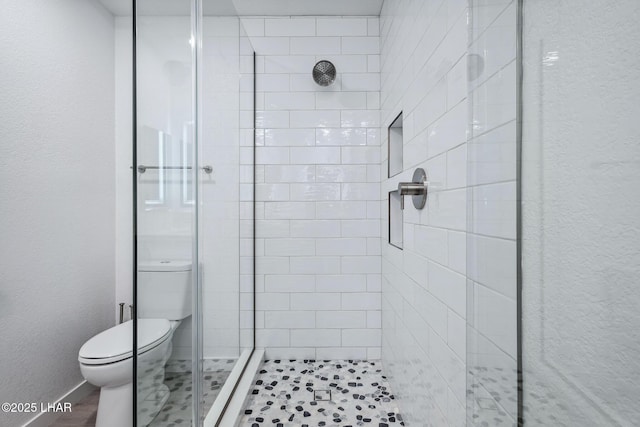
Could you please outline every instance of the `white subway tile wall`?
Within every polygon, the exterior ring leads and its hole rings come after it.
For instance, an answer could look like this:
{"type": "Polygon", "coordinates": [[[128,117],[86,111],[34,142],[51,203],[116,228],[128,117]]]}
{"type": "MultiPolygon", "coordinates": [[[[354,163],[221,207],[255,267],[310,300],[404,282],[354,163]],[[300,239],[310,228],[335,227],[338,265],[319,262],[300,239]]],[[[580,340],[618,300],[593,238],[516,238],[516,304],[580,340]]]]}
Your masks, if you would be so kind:
{"type": "Polygon", "coordinates": [[[380,45],[378,17],[249,17],[241,19],[257,54],[257,142],[256,191],[257,303],[256,324],[257,346],[265,348],[267,358],[362,358],[379,359],[381,355],[380,216],[380,45]],[[331,87],[320,87],[313,81],[311,73],[314,64],[321,59],[331,60],[337,68],[337,79],[331,87]]]}
{"type": "MultiPolygon", "coordinates": [[[[516,54],[517,4],[510,0],[501,0],[488,3],[478,0],[471,0],[472,23],[469,53],[483,57],[483,68],[472,69],[470,73],[474,78],[469,80],[469,97],[473,126],[466,155],[469,167],[468,183],[472,190],[468,193],[469,225],[466,245],[468,260],[467,283],[468,385],[473,392],[468,395],[472,416],[480,422],[490,422],[496,412],[476,403],[481,395],[502,413],[504,422],[516,425],[517,413],[517,402],[505,396],[517,396],[517,315],[516,182],[517,148],[516,127],[516,54]],[[480,372],[505,372],[497,382],[480,372]]],[[[450,160],[456,162],[463,161],[459,158],[450,160]]]]}
{"type": "MultiPolygon", "coordinates": [[[[467,169],[466,164],[468,115],[466,61],[468,37],[466,0],[385,0],[381,14],[381,117],[381,205],[383,234],[380,239],[382,258],[382,359],[405,420],[411,425],[426,425],[425,416],[429,416],[428,425],[463,426],[466,418],[466,294],[467,169]],[[387,193],[396,189],[399,181],[410,181],[416,167],[425,168],[429,183],[429,197],[424,210],[416,210],[408,200],[404,209],[403,251],[387,243],[387,193]],[[387,128],[401,111],[403,115],[403,171],[392,178],[387,178],[387,128]]],[[[343,86],[352,84],[357,87],[367,83],[363,80],[343,82],[343,86]]],[[[499,229],[499,225],[487,218],[486,228],[499,229]]],[[[349,304],[363,304],[362,299],[349,304]]]]}

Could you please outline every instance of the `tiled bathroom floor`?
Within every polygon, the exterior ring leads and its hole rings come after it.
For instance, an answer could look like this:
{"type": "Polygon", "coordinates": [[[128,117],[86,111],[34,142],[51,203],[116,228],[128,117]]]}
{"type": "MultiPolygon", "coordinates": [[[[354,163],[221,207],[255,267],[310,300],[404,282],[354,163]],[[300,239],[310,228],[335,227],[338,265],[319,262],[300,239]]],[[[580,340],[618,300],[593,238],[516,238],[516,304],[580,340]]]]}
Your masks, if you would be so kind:
{"type": "MultiPolygon", "coordinates": [[[[518,373],[516,369],[509,369],[503,366],[468,366],[468,379],[467,402],[472,404],[470,415],[474,425],[497,427],[515,427],[517,423],[516,419],[518,400],[518,373]]],[[[578,425],[576,421],[571,421],[574,417],[570,403],[545,383],[536,377],[536,372],[524,371],[526,386],[523,392],[524,405],[523,409],[528,425],[551,426],[578,425]]]]}
{"type": "MultiPolygon", "coordinates": [[[[178,360],[168,362],[165,371],[165,382],[171,393],[169,398],[162,409],[151,423],[149,427],[174,427],[190,425],[192,417],[192,394],[191,361],[178,360]]],[[[214,360],[206,359],[203,365],[204,376],[203,389],[203,413],[208,412],[236,362],[234,359],[218,359],[214,360]]]]}
{"type": "Polygon", "coordinates": [[[246,405],[240,425],[256,427],[263,425],[271,425],[275,427],[294,426],[343,426],[371,426],[384,427],[404,424],[395,404],[395,400],[379,362],[361,361],[315,361],[311,360],[299,361],[272,360],[264,362],[246,405]],[[314,396],[325,391],[331,392],[331,399],[318,401],[314,396]]]}
{"type": "Polygon", "coordinates": [[[516,420],[506,412],[504,408],[510,408],[512,413],[517,413],[517,371],[482,366],[469,366],[468,371],[468,380],[467,399],[473,406],[471,415],[474,425],[485,426],[516,426],[516,420]]]}
{"type": "MultiPolygon", "coordinates": [[[[162,409],[149,426],[154,427],[174,427],[190,425],[191,415],[192,388],[191,381],[191,361],[179,360],[172,360],[167,363],[165,370],[165,383],[169,388],[171,395],[162,409]]],[[[204,377],[203,388],[203,407],[205,414],[212,405],[236,362],[236,359],[206,359],[203,364],[204,377]]],[[[65,414],[54,423],[51,427],[94,427],[95,423],[99,398],[99,390],[97,390],[73,406],[72,412],[65,414]]]]}

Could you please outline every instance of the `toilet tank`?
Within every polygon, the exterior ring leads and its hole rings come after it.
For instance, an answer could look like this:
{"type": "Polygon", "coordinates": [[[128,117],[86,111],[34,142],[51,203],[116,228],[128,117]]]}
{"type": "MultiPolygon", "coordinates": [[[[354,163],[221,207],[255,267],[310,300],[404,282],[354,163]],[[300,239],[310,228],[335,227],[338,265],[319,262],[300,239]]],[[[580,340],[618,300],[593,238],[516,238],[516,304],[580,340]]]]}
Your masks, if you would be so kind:
{"type": "Polygon", "coordinates": [[[168,260],[152,261],[140,262],[138,266],[138,290],[137,309],[139,318],[160,318],[172,320],[181,320],[192,314],[192,261],[168,260]]]}

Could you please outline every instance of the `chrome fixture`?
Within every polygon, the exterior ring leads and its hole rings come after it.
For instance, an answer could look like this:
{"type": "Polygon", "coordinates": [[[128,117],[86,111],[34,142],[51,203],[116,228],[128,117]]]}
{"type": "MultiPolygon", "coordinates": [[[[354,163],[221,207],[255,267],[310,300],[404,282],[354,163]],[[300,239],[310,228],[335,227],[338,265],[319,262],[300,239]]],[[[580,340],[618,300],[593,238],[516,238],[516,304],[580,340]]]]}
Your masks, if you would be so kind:
{"type": "Polygon", "coordinates": [[[336,76],[336,68],[332,62],[325,60],[321,60],[315,64],[312,73],[314,81],[319,85],[325,87],[329,86],[335,82],[336,76]]]}
{"type": "MultiPolygon", "coordinates": [[[[193,168],[190,166],[157,166],[139,165],[136,170],[140,173],[144,173],[148,170],[160,170],[158,169],[167,170],[190,170],[193,168]]],[[[208,174],[211,174],[213,170],[212,166],[207,165],[200,168],[208,174]]]]}
{"type": "Polygon", "coordinates": [[[400,182],[398,185],[398,190],[400,197],[400,201],[401,209],[404,209],[404,196],[412,196],[413,205],[417,209],[423,209],[426,203],[428,192],[428,184],[425,170],[421,168],[417,168],[413,175],[412,182],[400,182]]]}
{"type": "Polygon", "coordinates": [[[121,303],[119,303],[119,323],[122,324],[124,320],[124,307],[125,303],[123,302],[121,303]]]}

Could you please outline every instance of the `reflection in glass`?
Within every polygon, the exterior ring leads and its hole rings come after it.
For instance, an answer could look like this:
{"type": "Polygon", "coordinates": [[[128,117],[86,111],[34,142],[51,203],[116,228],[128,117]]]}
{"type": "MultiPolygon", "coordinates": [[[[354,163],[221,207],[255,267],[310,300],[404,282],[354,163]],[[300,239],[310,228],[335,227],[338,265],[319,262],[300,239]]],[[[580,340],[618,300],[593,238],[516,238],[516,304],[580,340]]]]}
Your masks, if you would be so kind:
{"type": "Polygon", "coordinates": [[[467,179],[470,187],[466,245],[467,267],[467,426],[516,426],[518,417],[518,373],[517,320],[518,297],[517,258],[517,134],[516,61],[517,3],[512,0],[496,0],[488,3],[481,0],[471,0],[470,5],[470,43],[468,47],[468,97],[471,115],[468,128],[467,179]]]}
{"type": "Polygon", "coordinates": [[[171,13],[155,0],[138,0],[137,33],[136,58],[137,128],[137,246],[138,364],[137,417],[139,426],[202,425],[205,419],[213,425],[220,413],[210,411],[219,398],[223,407],[237,381],[232,372],[241,372],[254,348],[254,273],[254,175],[253,171],[254,129],[254,52],[238,18],[192,14],[194,3],[185,0],[172,3],[171,13]],[[143,337],[162,333],[162,325],[150,331],[142,329],[151,319],[169,322],[168,350],[150,363],[143,347],[143,337]],[[179,316],[162,309],[162,301],[173,304],[184,297],[179,278],[188,272],[190,311],[179,316]],[[252,155],[240,157],[241,150],[252,155]]]}
{"type": "Polygon", "coordinates": [[[197,239],[197,225],[195,221],[194,186],[197,171],[193,168],[195,155],[193,124],[195,120],[193,109],[194,95],[191,75],[192,47],[184,41],[191,37],[190,1],[175,2],[172,14],[162,13],[162,5],[152,0],[137,0],[136,33],[137,157],[137,320],[137,425],[159,427],[179,422],[190,426],[198,398],[192,394],[201,378],[193,373],[193,353],[198,344],[191,341],[191,332],[199,315],[193,304],[199,266],[194,259],[194,246],[197,239]],[[138,170],[139,166],[147,166],[146,170],[138,170]]]}
{"type": "Polygon", "coordinates": [[[138,189],[145,193],[142,198],[147,207],[160,206],[165,205],[167,182],[167,171],[164,166],[167,166],[167,154],[170,154],[171,139],[170,136],[161,131],[147,126],[143,126],[138,135],[138,161],[139,165],[144,165],[144,168],[138,167],[140,182],[138,189]]]}

